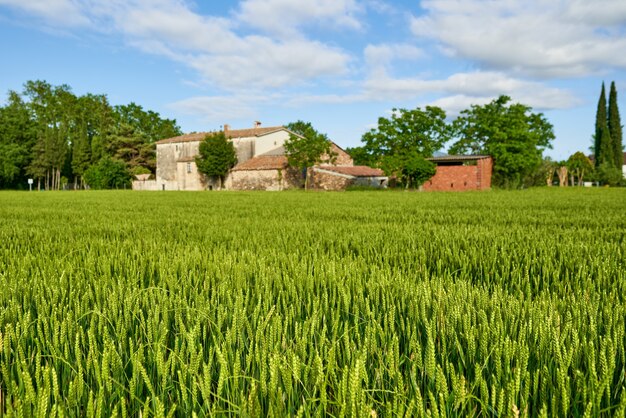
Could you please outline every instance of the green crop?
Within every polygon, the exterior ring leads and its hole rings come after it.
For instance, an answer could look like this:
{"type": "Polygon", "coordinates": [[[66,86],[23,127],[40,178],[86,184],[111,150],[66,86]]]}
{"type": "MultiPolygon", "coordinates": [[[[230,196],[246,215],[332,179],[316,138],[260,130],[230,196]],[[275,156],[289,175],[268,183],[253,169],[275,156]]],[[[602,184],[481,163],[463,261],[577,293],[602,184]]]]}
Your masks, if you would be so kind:
{"type": "Polygon", "coordinates": [[[0,416],[144,416],[333,416],[337,417],[566,416],[626,416],[626,190],[621,189],[545,190],[453,194],[400,192],[278,193],[0,192],[0,416]]]}

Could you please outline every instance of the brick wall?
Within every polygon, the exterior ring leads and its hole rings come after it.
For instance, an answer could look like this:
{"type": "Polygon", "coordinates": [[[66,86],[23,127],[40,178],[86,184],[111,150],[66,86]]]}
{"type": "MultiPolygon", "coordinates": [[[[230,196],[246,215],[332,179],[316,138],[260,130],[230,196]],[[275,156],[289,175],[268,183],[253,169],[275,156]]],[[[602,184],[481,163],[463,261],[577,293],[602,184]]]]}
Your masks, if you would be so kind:
{"type": "Polygon", "coordinates": [[[429,180],[424,183],[423,190],[430,191],[452,191],[483,190],[491,188],[491,182],[492,158],[484,158],[477,160],[476,165],[438,165],[436,169],[436,174],[429,180]]]}

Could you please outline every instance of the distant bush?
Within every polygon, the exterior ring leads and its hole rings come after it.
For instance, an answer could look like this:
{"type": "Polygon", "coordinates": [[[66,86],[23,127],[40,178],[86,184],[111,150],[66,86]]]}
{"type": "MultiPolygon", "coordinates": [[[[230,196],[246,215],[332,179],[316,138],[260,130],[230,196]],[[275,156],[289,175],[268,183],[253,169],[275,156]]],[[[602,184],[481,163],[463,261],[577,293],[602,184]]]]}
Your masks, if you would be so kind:
{"type": "Polygon", "coordinates": [[[97,189],[117,189],[131,186],[131,175],[123,161],[113,159],[109,157],[104,157],[96,164],[92,166],[85,172],[84,177],[86,182],[90,188],[97,189]]]}

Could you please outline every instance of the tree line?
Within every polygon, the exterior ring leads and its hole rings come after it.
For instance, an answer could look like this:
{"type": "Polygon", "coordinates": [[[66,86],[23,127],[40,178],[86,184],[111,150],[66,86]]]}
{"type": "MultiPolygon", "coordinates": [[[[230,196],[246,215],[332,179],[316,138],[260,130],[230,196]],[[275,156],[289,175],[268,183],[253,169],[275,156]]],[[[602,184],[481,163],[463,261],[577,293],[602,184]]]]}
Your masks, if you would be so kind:
{"type": "Polygon", "coordinates": [[[44,81],[26,81],[21,92],[9,91],[6,105],[0,108],[0,188],[28,188],[27,179],[34,179],[36,187],[47,190],[57,190],[68,187],[75,188],[111,188],[128,186],[133,174],[154,173],[156,168],[155,142],[161,139],[182,135],[181,130],[174,119],[162,118],[159,114],[134,103],[111,106],[106,95],[96,94],[75,95],[69,85],[54,86],[44,81]]]}
{"type": "MultiPolygon", "coordinates": [[[[536,185],[538,173],[542,168],[544,150],[551,147],[551,141],[555,138],[552,126],[541,113],[534,113],[531,107],[517,103],[512,103],[509,96],[502,96],[484,105],[473,105],[468,109],[463,110],[455,120],[449,123],[444,110],[435,106],[428,106],[424,109],[394,109],[390,118],[379,117],[378,126],[362,136],[362,146],[347,149],[357,163],[381,168],[389,175],[393,175],[405,185],[418,185],[434,175],[434,165],[425,160],[449,143],[449,153],[467,155],[491,155],[494,160],[492,184],[497,187],[512,188],[536,185]]],[[[545,184],[543,177],[540,181],[545,184]]]]}

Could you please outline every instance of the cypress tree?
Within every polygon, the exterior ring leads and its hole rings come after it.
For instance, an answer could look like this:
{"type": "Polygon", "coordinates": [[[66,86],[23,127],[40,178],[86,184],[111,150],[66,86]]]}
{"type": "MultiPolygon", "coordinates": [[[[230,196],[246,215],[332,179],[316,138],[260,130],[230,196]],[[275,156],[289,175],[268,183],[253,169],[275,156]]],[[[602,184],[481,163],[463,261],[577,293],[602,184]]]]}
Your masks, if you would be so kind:
{"type": "Polygon", "coordinates": [[[613,166],[613,159],[607,155],[607,148],[613,149],[610,147],[610,136],[607,124],[607,105],[604,82],[602,83],[602,87],[597,109],[594,142],[594,157],[596,168],[604,162],[608,160],[613,166]],[[609,144],[605,144],[607,140],[609,144]]]}
{"type": "Polygon", "coordinates": [[[622,129],[617,101],[617,93],[614,80],[610,89],[608,111],[608,128],[612,145],[614,163],[615,167],[621,169],[623,162],[623,152],[622,129]]]}

